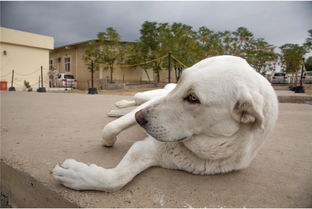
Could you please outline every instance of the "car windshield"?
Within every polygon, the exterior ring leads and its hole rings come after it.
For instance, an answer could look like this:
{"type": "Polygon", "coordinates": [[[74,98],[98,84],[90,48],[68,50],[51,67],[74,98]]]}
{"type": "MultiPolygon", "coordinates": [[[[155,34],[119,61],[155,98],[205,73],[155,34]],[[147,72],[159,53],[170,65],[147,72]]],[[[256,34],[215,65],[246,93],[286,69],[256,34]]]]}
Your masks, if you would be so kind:
{"type": "Polygon", "coordinates": [[[64,78],[69,79],[74,79],[74,76],[72,75],[64,75],[64,78]]]}
{"type": "Polygon", "coordinates": [[[274,76],[285,76],[285,74],[283,73],[275,73],[274,76]]]}
{"type": "Polygon", "coordinates": [[[312,76],[312,71],[310,71],[305,73],[307,74],[305,75],[312,76]]]}

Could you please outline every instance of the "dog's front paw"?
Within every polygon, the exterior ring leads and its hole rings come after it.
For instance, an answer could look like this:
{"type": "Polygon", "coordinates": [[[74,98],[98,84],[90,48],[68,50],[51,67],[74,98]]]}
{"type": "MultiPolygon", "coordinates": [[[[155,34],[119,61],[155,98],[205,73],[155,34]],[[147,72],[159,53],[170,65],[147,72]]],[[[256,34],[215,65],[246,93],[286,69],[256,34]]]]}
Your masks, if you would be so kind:
{"type": "Polygon", "coordinates": [[[116,141],[117,139],[117,137],[115,133],[114,132],[114,128],[109,124],[107,124],[102,131],[102,145],[106,147],[112,147],[116,141]]]}
{"type": "Polygon", "coordinates": [[[88,165],[77,161],[72,159],[67,159],[60,165],[55,166],[52,172],[53,176],[58,180],[65,186],[72,189],[79,190],[94,190],[105,191],[110,192],[115,191],[121,188],[120,182],[114,178],[117,175],[110,169],[106,169],[98,166],[94,164],[88,165]]]}
{"type": "Polygon", "coordinates": [[[102,140],[102,146],[107,147],[112,147],[117,139],[117,137],[107,138],[108,137],[103,137],[102,140]]]}
{"type": "Polygon", "coordinates": [[[83,163],[77,161],[73,159],[67,159],[60,165],[57,164],[52,171],[53,173],[54,178],[58,179],[63,185],[72,189],[79,190],[83,190],[94,189],[92,183],[91,181],[90,183],[90,173],[89,166],[83,163]]]}

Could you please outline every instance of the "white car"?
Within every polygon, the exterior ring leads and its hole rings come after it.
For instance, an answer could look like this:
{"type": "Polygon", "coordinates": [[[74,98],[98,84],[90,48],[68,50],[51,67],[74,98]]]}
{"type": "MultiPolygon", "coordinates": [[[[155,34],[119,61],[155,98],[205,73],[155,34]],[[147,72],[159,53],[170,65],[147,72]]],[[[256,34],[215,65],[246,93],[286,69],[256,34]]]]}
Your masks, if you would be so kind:
{"type": "Polygon", "coordinates": [[[274,84],[287,84],[288,82],[286,73],[280,72],[276,73],[275,72],[271,78],[271,83],[274,84]]]}
{"type": "Polygon", "coordinates": [[[64,73],[60,73],[57,78],[56,83],[56,87],[73,88],[77,88],[77,81],[73,75],[72,74],[64,73]]]}
{"type": "Polygon", "coordinates": [[[304,71],[303,80],[304,78],[304,83],[309,84],[307,83],[312,83],[312,71],[306,71],[305,73],[304,71]]]}

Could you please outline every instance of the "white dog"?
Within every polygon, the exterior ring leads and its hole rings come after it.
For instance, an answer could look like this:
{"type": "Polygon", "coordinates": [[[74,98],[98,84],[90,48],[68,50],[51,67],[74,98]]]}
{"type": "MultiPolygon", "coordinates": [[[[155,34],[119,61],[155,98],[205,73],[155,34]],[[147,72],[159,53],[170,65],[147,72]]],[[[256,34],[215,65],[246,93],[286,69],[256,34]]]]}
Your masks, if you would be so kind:
{"type": "Polygon", "coordinates": [[[269,82],[259,74],[242,58],[231,56],[217,56],[203,60],[184,71],[176,87],[165,96],[159,96],[141,105],[131,112],[105,126],[103,130],[103,146],[113,146],[117,135],[123,130],[135,124],[135,120],[145,129],[148,135],[144,140],[135,142],[121,161],[115,168],[106,169],[93,164],[89,165],[70,159],[64,161],[61,166],[56,165],[53,171],[54,177],[67,187],[78,190],[88,190],[115,191],[121,188],[134,178],[137,174],[150,167],[155,166],[166,168],[183,170],[195,174],[205,175],[229,172],[247,167],[255,156],[265,139],[276,123],[278,111],[278,103],[276,95],[269,82]]]}

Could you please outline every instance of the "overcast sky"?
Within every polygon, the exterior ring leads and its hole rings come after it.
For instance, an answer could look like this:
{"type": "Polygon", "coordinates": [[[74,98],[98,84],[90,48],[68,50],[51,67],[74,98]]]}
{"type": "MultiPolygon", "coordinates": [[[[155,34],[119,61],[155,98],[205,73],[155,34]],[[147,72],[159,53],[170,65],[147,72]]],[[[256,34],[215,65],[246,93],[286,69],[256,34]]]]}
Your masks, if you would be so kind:
{"type": "Polygon", "coordinates": [[[140,37],[139,30],[144,21],[170,22],[168,23],[181,22],[190,25],[196,30],[201,26],[205,26],[215,31],[234,30],[241,26],[247,27],[254,34],[256,38],[263,38],[271,44],[276,46],[280,46],[286,43],[293,43],[302,44],[308,36],[307,30],[312,29],[312,2],[201,2],[159,2],[155,1],[139,2],[111,2],[107,1],[99,2],[1,2],[1,26],[45,35],[54,37],[56,47],[68,44],[84,41],[91,39],[95,39],[98,32],[104,31],[108,27],[112,27],[116,29],[121,36],[123,41],[135,41],[140,37]]]}

